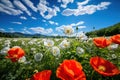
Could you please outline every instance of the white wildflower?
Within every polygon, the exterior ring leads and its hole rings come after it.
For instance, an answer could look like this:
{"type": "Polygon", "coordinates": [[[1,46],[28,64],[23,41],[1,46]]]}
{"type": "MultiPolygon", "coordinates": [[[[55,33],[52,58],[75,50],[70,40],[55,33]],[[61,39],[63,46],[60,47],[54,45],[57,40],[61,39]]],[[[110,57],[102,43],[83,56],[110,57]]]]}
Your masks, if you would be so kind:
{"type": "Polygon", "coordinates": [[[69,43],[66,39],[64,40],[59,44],[60,48],[62,48],[62,49],[70,47],[70,41],[69,43]]]}
{"type": "Polygon", "coordinates": [[[26,61],[26,57],[25,56],[21,57],[18,61],[20,63],[25,63],[26,61]]]}
{"type": "Polygon", "coordinates": [[[84,49],[80,47],[77,47],[76,50],[76,52],[80,54],[84,53],[84,49]]]}
{"type": "Polygon", "coordinates": [[[54,41],[52,40],[48,40],[50,39],[44,41],[44,46],[51,47],[54,45],[54,41]]]}
{"type": "Polygon", "coordinates": [[[31,51],[35,51],[37,49],[35,48],[31,48],[31,51]]]}
{"type": "Polygon", "coordinates": [[[111,55],[113,59],[116,59],[118,57],[114,54],[111,55]]]}
{"type": "Polygon", "coordinates": [[[43,54],[42,53],[38,53],[34,55],[34,59],[37,61],[41,61],[43,57],[43,54]]]}
{"type": "Polygon", "coordinates": [[[53,46],[55,47],[52,47],[52,54],[55,56],[59,56],[60,54],[60,50],[57,46],[53,46]]]}
{"type": "Polygon", "coordinates": [[[0,52],[0,54],[5,55],[6,55],[8,51],[10,48],[11,47],[4,47],[0,52]]]}
{"type": "Polygon", "coordinates": [[[5,40],[4,45],[5,46],[9,46],[9,48],[11,43],[10,40],[5,40]]]}
{"type": "Polygon", "coordinates": [[[109,46],[108,45],[108,49],[113,50],[118,48],[118,44],[113,44],[109,46]]]}
{"type": "Polygon", "coordinates": [[[22,41],[22,45],[25,45],[25,41],[22,41]]]}
{"type": "Polygon", "coordinates": [[[74,30],[72,27],[73,26],[67,26],[65,27],[64,28],[64,33],[67,35],[69,35],[73,34],[74,30]]]}
{"type": "Polygon", "coordinates": [[[59,41],[61,39],[55,39],[55,41],[59,41]]]}
{"type": "Polygon", "coordinates": [[[77,36],[77,38],[83,41],[85,41],[89,38],[84,34],[86,33],[81,32],[83,33],[79,33],[77,36]]]}
{"type": "Polygon", "coordinates": [[[15,39],[12,41],[16,42],[19,40],[15,39]]]}

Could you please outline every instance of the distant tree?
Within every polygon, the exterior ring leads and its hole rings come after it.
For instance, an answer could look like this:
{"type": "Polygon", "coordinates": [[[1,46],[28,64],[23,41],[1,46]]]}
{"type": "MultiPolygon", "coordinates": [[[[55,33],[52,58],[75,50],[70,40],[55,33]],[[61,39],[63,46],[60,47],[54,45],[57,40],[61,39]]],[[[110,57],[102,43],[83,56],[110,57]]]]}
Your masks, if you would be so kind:
{"type": "Polygon", "coordinates": [[[93,27],[93,31],[85,33],[87,34],[85,35],[91,36],[95,35],[93,36],[97,35],[95,36],[109,36],[117,34],[120,34],[120,23],[118,23],[116,24],[115,25],[104,28],[98,30],[94,30],[96,28],[94,27],[93,27]]]}

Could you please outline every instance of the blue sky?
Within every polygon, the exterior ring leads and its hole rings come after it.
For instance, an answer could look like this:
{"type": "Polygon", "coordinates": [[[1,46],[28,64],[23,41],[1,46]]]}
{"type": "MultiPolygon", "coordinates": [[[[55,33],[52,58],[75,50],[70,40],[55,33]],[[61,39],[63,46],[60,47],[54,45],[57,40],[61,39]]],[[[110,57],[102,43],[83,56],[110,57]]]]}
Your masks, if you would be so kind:
{"type": "Polygon", "coordinates": [[[116,23],[120,22],[120,0],[0,0],[0,31],[9,32],[20,32],[28,34],[34,34],[38,33],[48,35],[64,35],[62,29],[66,26],[71,26],[75,29],[76,26],[80,27],[79,28],[79,32],[83,31],[86,32],[93,30],[93,27],[95,27],[95,29],[99,29],[116,24],[116,23]]]}

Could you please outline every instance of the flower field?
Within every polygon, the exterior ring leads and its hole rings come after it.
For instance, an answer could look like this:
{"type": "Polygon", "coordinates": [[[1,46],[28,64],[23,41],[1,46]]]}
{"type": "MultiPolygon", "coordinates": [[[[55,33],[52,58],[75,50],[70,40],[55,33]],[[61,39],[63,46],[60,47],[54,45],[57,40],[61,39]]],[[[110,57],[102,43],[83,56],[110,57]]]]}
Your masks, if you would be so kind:
{"type": "Polygon", "coordinates": [[[84,39],[81,36],[79,39],[73,38],[0,38],[0,80],[120,80],[120,34],[109,37],[101,37],[84,39]]]}

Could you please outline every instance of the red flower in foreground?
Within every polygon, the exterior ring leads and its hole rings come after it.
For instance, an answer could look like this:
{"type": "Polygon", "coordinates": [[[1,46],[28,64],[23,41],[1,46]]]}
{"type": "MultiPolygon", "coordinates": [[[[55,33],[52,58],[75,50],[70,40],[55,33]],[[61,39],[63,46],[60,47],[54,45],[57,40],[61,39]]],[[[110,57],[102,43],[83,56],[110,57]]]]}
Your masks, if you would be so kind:
{"type": "Polygon", "coordinates": [[[30,80],[50,80],[50,75],[51,77],[52,71],[50,70],[45,70],[34,74],[30,80]]]}
{"type": "Polygon", "coordinates": [[[18,47],[15,47],[11,48],[8,52],[8,56],[6,56],[6,58],[10,58],[12,62],[17,62],[19,59],[20,58],[24,56],[25,54],[24,50],[22,48],[18,47]]]}
{"type": "Polygon", "coordinates": [[[97,56],[98,57],[92,57],[90,60],[90,64],[93,68],[93,69],[99,73],[100,74],[104,76],[112,76],[120,74],[120,70],[118,70],[118,69],[115,65],[108,61],[102,58],[97,56]]]}
{"type": "Polygon", "coordinates": [[[111,44],[111,40],[107,40],[106,38],[102,37],[97,37],[99,38],[94,38],[93,41],[96,46],[102,48],[104,48],[110,45],[111,44]]]}
{"type": "Polygon", "coordinates": [[[111,37],[112,42],[117,43],[115,44],[120,44],[120,34],[118,34],[111,37]]]}
{"type": "Polygon", "coordinates": [[[86,77],[83,71],[82,72],[82,67],[80,63],[74,60],[64,60],[62,64],[59,64],[61,65],[57,68],[56,75],[56,76],[62,80],[86,80],[86,77]]]}

